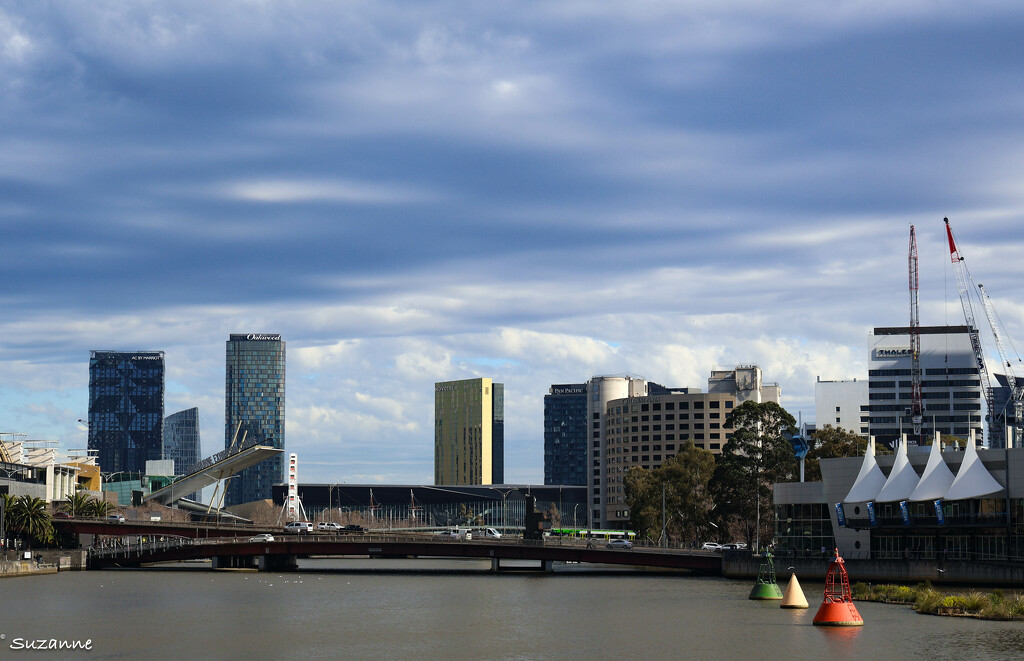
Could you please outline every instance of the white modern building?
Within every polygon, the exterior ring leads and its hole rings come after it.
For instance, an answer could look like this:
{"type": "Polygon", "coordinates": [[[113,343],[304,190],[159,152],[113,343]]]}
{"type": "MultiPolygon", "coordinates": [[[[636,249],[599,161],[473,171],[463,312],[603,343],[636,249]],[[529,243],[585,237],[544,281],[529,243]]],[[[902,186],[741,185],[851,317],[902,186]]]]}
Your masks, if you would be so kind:
{"type": "MultiPolygon", "coordinates": [[[[980,441],[983,433],[984,407],[983,389],[967,326],[920,326],[921,353],[920,357],[923,415],[921,434],[926,440],[936,431],[966,439],[972,431],[980,441]]],[[[871,340],[869,364],[869,435],[891,447],[901,434],[913,432],[911,416],[912,360],[908,327],[874,328],[871,340]]]]}
{"type": "Polygon", "coordinates": [[[866,437],[869,432],[869,382],[863,379],[841,380],[823,380],[818,376],[815,386],[815,426],[820,429],[827,425],[838,428],[866,437]]]}

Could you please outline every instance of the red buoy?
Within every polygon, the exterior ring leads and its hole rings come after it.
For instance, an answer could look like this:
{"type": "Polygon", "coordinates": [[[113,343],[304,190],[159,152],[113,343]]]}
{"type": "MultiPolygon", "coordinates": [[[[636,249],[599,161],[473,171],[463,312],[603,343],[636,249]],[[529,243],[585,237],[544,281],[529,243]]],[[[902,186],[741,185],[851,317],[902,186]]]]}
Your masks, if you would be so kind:
{"type": "Polygon", "coordinates": [[[847,573],[844,564],[844,560],[835,549],[835,556],[828,569],[823,601],[813,620],[813,625],[826,626],[862,626],[864,622],[853,602],[847,573]]]}

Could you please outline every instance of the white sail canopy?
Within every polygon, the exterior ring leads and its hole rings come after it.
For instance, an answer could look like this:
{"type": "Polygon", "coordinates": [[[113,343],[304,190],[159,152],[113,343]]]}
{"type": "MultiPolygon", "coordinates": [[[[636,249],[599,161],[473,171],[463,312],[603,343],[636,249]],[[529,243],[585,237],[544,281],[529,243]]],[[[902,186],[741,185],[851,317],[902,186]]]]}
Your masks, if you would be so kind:
{"type": "Polygon", "coordinates": [[[875,449],[874,438],[869,438],[867,450],[859,473],[850,491],[843,502],[865,502],[874,500],[885,484],[886,478],[877,464],[874,454],[875,449]]]}
{"type": "Polygon", "coordinates": [[[921,501],[934,500],[943,498],[954,480],[954,476],[942,458],[940,436],[936,433],[930,452],[927,464],[917,486],[908,500],[915,501],[921,501]]]}
{"type": "Polygon", "coordinates": [[[973,438],[968,443],[960,469],[944,497],[947,500],[962,500],[982,497],[996,493],[1003,490],[1003,486],[996,481],[984,466],[978,454],[973,438]]]}
{"type": "Polygon", "coordinates": [[[919,482],[919,477],[911,464],[907,455],[906,440],[902,439],[898,444],[893,466],[889,476],[884,485],[874,499],[880,502],[893,502],[905,500],[909,498],[919,482]]]}

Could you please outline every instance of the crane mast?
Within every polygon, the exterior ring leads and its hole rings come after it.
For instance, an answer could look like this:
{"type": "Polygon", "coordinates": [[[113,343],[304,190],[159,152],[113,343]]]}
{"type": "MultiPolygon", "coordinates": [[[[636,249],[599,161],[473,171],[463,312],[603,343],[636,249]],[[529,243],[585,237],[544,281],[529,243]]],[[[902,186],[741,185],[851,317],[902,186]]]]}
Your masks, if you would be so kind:
{"type": "Polygon", "coordinates": [[[920,328],[918,308],[918,291],[919,287],[918,268],[918,256],[916,242],[915,227],[911,225],[908,263],[910,302],[910,338],[912,362],[911,377],[911,418],[915,444],[920,444],[923,415],[921,366],[920,365],[920,328]]]}
{"type": "Polygon", "coordinates": [[[983,387],[983,392],[987,407],[987,419],[989,423],[989,446],[993,445],[994,437],[1001,437],[1003,433],[1002,426],[997,424],[997,417],[990,377],[986,364],[967,283],[969,276],[964,263],[964,259],[956,245],[948,218],[944,218],[951,259],[972,347],[979,370],[983,387]]]}
{"type": "Polygon", "coordinates": [[[1006,377],[1010,391],[1010,402],[1014,407],[1014,430],[1013,439],[1007,438],[1007,445],[1016,445],[1024,411],[1024,385],[1015,376],[1012,364],[1005,349],[999,329],[999,325],[990,299],[982,284],[977,284],[981,300],[993,334],[997,350],[1003,365],[1007,371],[1006,377]]]}

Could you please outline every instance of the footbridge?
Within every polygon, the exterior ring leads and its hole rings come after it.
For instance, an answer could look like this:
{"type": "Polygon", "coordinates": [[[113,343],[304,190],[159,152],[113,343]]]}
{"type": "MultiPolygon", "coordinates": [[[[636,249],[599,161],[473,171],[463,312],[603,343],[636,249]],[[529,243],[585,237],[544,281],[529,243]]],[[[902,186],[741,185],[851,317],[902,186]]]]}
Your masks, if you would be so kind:
{"type": "Polygon", "coordinates": [[[515,570],[523,570],[522,561],[527,561],[539,569],[549,570],[555,562],[682,570],[712,575],[722,574],[722,556],[716,553],[652,548],[615,549],[588,546],[575,540],[538,541],[514,539],[450,540],[427,534],[370,533],[347,535],[275,535],[273,541],[258,541],[257,537],[148,537],[90,549],[88,563],[90,568],[119,567],[136,567],[149,564],[204,559],[212,559],[215,568],[256,568],[261,570],[278,571],[297,568],[297,558],[316,556],[347,556],[401,558],[470,558],[490,560],[493,570],[513,569],[508,565],[502,567],[502,562],[518,561],[515,570]]]}

